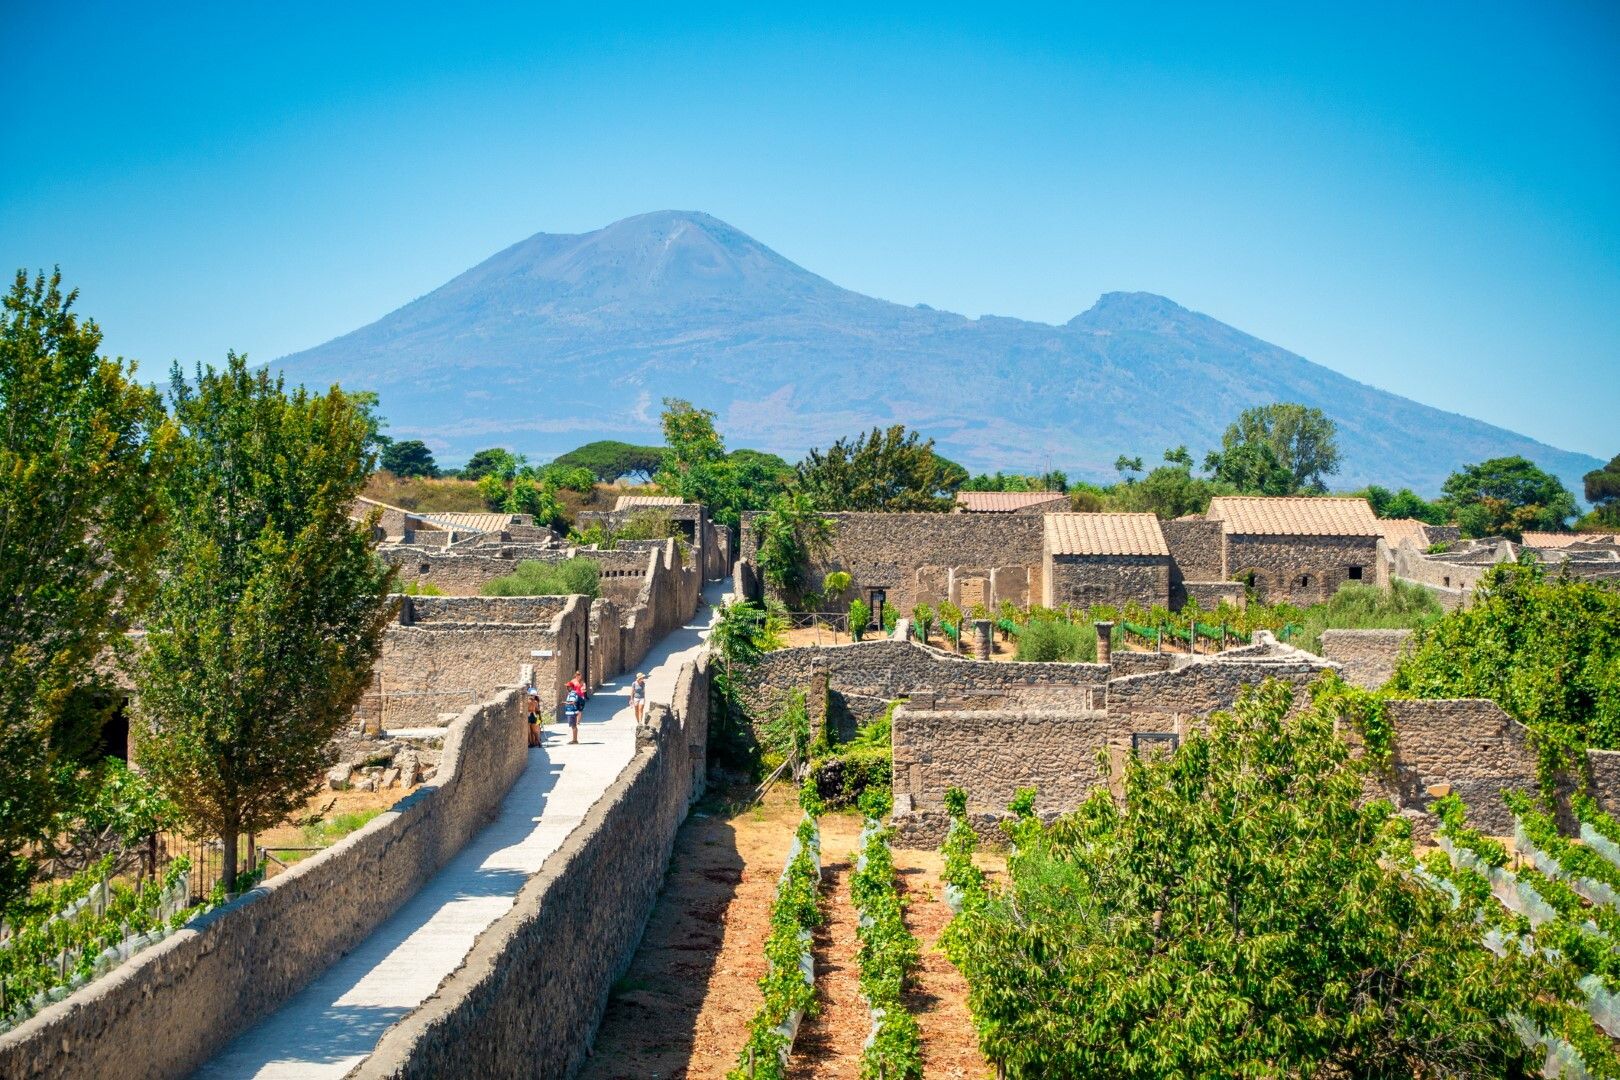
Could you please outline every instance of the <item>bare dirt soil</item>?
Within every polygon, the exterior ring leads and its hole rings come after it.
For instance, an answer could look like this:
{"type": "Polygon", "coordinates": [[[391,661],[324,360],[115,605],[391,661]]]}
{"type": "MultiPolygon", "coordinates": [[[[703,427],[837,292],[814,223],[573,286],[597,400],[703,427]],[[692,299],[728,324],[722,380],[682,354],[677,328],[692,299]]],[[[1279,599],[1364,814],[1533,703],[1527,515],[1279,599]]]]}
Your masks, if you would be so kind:
{"type": "MultiPolygon", "coordinates": [[[[938,938],[953,914],[944,900],[940,877],[943,867],[938,851],[896,849],[894,855],[905,907],[905,923],[920,943],[922,959],[914,988],[906,996],[905,1005],[918,1022],[922,1041],[923,1076],[929,1080],[981,1080],[993,1074],[979,1050],[974,1025],[967,1003],[967,983],[938,947],[938,938]]],[[[993,853],[979,853],[977,863],[993,875],[1004,870],[1004,859],[993,853]]]]}
{"type": "Polygon", "coordinates": [[[707,797],[678,831],[669,875],[630,969],[614,988],[590,1058],[579,1076],[584,1080],[670,1080],[674,1078],[724,1078],[747,1037],[748,1023],[762,1002],[757,984],[766,971],[763,944],[768,932],[770,907],[800,814],[791,785],[777,785],[761,807],[736,812],[723,794],[707,797]]]}
{"type": "Polygon", "coordinates": [[[829,814],[820,819],[823,879],[822,908],[827,920],[815,931],[813,947],[818,1011],[803,1022],[787,1069],[790,1080],[831,1080],[856,1077],[865,1039],[870,1031],[870,1015],[859,988],[858,944],[858,915],[850,895],[850,879],[854,872],[861,822],[855,814],[829,814]]]}

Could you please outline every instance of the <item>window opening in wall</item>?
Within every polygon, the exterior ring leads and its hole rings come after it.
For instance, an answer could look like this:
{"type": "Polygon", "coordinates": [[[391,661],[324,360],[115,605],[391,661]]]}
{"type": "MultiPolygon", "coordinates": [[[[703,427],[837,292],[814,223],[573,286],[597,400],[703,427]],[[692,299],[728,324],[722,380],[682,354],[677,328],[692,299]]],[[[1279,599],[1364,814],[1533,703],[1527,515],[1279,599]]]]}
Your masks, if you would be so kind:
{"type": "Polygon", "coordinates": [[[1449,576],[1444,576],[1443,581],[1444,587],[1451,587],[1451,580],[1449,576]]]}
{"type": "Polygon", "coordinates": [[[423,575],[427,575],[431,573],[431,563],[423,563],[419,565],[419,574],[423,575]]]}
{"type": "Polygon", "coordinates": [[[1133,732],[1132,737],[1132,753],[1138,755],[1151,752],[1174,752],[1179,746],[1179,735],[1172,732],[1133,732]]]}
{"type": "Polygon", "coordinates": [[[1352,566],[1348,568],[1348,579],[1358,581],[1363,580],[1363,568],[1360,566],[1352,566]]]}
{"type": "Polygon", "coordinates": [[[1306,574],[1300,576],[1298,580],[1298,586],[1301,588],[1309,587],[1310,583],[1310,576],[1306,574]]]}

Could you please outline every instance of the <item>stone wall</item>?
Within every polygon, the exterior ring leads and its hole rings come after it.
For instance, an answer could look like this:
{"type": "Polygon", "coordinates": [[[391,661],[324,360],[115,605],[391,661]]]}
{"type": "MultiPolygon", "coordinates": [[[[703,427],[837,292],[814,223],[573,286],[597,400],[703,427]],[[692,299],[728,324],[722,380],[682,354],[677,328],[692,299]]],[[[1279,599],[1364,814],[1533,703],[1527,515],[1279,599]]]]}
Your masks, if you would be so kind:
{"type": "MultiPolygon", "coordinates": [[[[919,603],[937,604],[942,599],[963,605],[963,597],[979,597],[992,611],[1002,599],[1024,605],[1043,597],[1042,569],[1044,538],[1044,515],[862,512],[825,514],[834,522],[835,534],[827,551],[807,568],[809,580],[817,582],[835,569],[850,573],[854,582],[850,595],[865,599],[873,588],[885,592],[885,603],[906,615],[919,603]]],[[[757,568],[757,544],[752,515],[745,515],[739,556],[757,568]]]]}
{"type": "Polygon", "coordinates": [[[1383,564],[1377,553],[1377,537],[1271,536],[1230,535],[1227,539],[1227,578],[1245,579],[1252,574],[1255,591],[1268,603],[1287,602],[1303,607],[1328,600],[1346,580],[1352,580],[1350,569],[1359,566],[1364,584],[1377,585],[1383,564]]]}
{"type": "Polygon", "coordinates": [[[1365,689],[1377,689],[1389,680],[1399,659],[1412,637],[1412,630],[1396,629],[1392,630],[1324,630],[1321,635],[1323,657],[1341,665],[1343,676],[1347,682],[1365,689]]]}
{"type": "Polygon", "coordinates": [[[411,545],[384,546],[378,549],[379,556],[399,570],[399,586],[431,584],[445,594],[455,596],[478,595],[486,582],[511,573],[520,561],[559,562],[569,556],[570,550],[534,545],[511,544],[498,547],[469,547],[452,551],[435,550],[411,545]]]}
{"type": "Polygon", "coordinates": [[[1219,582],[1229,578],[1224,559],[1224,526],[1222,522],[1199,518],[1195,519],[1162,521],[1160,525],[1178,578],[1186,581],[1219,582]]]}
{"type": "Polygon", "coordinates": [[[1286,655],[1243,657],[1240,649],[1213,656],[1192,658],[1176,657],[1171,669],[1114,678],[1107,684],[1107,708],[1110,713],[1131,718],[1133,730],[1186,733],[1190,723],[1232,705],[1241,689],[1275,677],[1302,687],[1331,665],[1311,654],[1291,649],[1286,655]]]}
{"type": "Polygon", "coordinates": [[[515,689],[464,711],[448,729],[437,777],[356,832],[186,928],[0,1037],[0,1075],[12,1080],[58,1080],[182,1076],[194,1070],[234,1036],[277,1007],[370,934],[493,818],[504,796],[527,763],[526,728],[521,694],[515,689]]]}
{"type": "Polygon", "coordinates": [[[1109,668],[1095,664],[988,662],[958,657],[913,642],[879,639],[837,646],[788,648],[765,654],[758,663],[738,674],[738,684],[751,715],[759,722],[774,716],[788,691],[809,687],[817,668],[826,670],[836,712],[857,722],[879,715],[891,700],[927,691],[952,702],[976,701],[982,708],[1015,701],[1029,708],[1098,707],[1109,668]]]}
{"type": "Polygon", "coordinates": [[[638,737],[636,756],[555,854],[522,889],[512,910],[480,935],[465,962],[424,1005],[386,1032],[373,1055],[349,1075],[366,1078],[433,1078],[451,1076],[570,1076],[585,1059],[614,981],[628,968],[660,889],[678,827],[702,790],[707,736],[708,660],[706,656],[681,668],[671,704],[653,702],[638,737]]]}
{"type": "Polygon", "coordinates": [[[543,707],[549,713],[560,707],[564,687],[575,669],[590,671],[593,682],[602,681],[590,664],[589,635],[590,605],[585,597],[510,598],[518,603],[506,605],[507,598],[412,598],[412,609],[418,619],[426,611],[431,617],[411,625],[389,626],[374,673],[379,696],[383,727],[433,726],[470,703],[487,698],[495,687],[516,684],[523,665],[532,664],[543,707]],[[483,622],[483,618],[503,613],[534,618],[533,622],[483,622]],[[467,619],[457,618],[457,609],[467,607],[467,619]]]}
{"type": "Polygon", "coordinates": [[[502,597],[465,596],[402,596],[398,622],[403,625],[460,624],[507,624],[548,623],[566,609],[571,598],[566,596],[502,597]]]}
{"type": "Polygon", "coordinates": [[[1384,707],[1396,735],[1390,791],[1402,808],[1427,811],[1435,796],[1428,790],[1445,784],[1467,803],[1469,823],[1491,835],[1511,835],[1514,823],[1500,796],[1504,788],[1534,793],[1539,791],[1535,755],[1528,742],[1528,731],[1492,701],[1477,699],[1450,700],[1391,700],[1384,707]]]}
{"type": "Polygon", "coordinates": [[[1171,565],[1168,557],[1141,556],[1049,555],[1045,559],[1044,571],[1046,583],[1043,604],[1054,608],[1067,605],[1085,608],[1101,605],[1121,607],[1133,602],[1144,607],[1166,607],[1170,604],[1171,586],[1171,565]]]}
{"type": "Polygon", "coordinates": [[[670,631],[682,625],[696,610],[702,594],[702,573],[693,560],[683,560],[680,548],[672,538],[661,542],[647,542],[650,546],[643,550],[648,561],[648,570],[633,601],[620,604],[620,642],[618,651],[623,665],[620,670],[627,670],[639,662],[654,644],[670,631]]]}
{"type": "Polygon", "coordinates": [[[1178,583],[1172,580],[1171,604],[1172,610],[1179,610],[1190,602],[1196,602],[1201,611],[1212,612],[1224,603],[1238,609],[1245,608],[1247,600],[1246,590],[1242,582],[1184,580],[1178,583]]]}

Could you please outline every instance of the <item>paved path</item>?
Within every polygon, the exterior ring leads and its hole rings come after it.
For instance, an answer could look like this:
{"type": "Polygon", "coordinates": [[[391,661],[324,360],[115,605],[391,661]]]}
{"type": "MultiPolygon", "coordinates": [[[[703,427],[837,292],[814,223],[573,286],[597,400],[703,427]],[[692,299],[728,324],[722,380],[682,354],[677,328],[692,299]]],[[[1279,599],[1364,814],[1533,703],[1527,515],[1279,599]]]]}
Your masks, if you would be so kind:
{"type": "MultiPolygon", "coordinates": [[[[531,752],[528,764],[503,802],[500,814],[392,917],[291,1000],[237,1038],[194,1075],[201,1079],[252,1077],[270,1080],[341,1077],[372,1052],[384,1031],[431,996],[444,977],[459,967],[478,935],[510,909],[520,888],[559,846],[630,761],[634,751],[634,717],[627,700],[634,671],[603,685],[588,704],[578,745],[569,745],[567,728],[556,724],[545,727],[543,748],[531,752]]],[[[668,635],[643,661],[650,701],[670,701],[678,668],[700,650],[715,606],[730,584],[716,581],[704,590],[704,604],[690,624],[668,635]]]]}

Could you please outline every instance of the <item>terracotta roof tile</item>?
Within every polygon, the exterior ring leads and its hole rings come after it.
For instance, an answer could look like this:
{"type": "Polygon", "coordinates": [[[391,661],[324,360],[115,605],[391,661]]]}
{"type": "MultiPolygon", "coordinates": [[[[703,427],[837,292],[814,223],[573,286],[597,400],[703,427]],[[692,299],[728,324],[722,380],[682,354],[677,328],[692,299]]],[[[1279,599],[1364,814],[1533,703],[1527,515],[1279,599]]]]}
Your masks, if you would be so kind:
{"type": "Polygon", "coordinates": [[[1611,544],[1616,542],[1617,536],[1612,534],[1525,532],[1522,537],[1522,546],[1546,549],[1553,549],[1567,547],[1579,543],[1611,544]]]}
{"type": "Polygon", "coordinates": [[[409,511],[409,516],[442,527],[460,531],[470,531],[482,533],[494,533],[502,531],[513,523],[514,514],[506,513],[423,512],[409,511]]]}
{"type": "Polygon", "coordinates": [[[1390,548],[1397,547],[1403,539],[1410,538],[1415,545],[1422,547],[1427,546],[1426,523],[1416,519],[1406,518],[1404,519],[1379,519],[1378,524],[1381,535],[1390,548]]]}
{"type": "Polygon", "coordinates": [[[1130,513],[1061,513],[1045,515],[1045,534],[1047,550],[1053,555],[1106,555],[1169,556],[1169,551],[1157,517],[1152,514],[1130,513]]]}
{"type": "Polygon", "coordinates": [[[656,507],[667,507],[684,505],[684,501],[681,497],[673,496],[622,495],[617,497],[614,508],[615,511],[656,507]]]}
{"type": "Polygon", "coordinates": [[[1011,512],[1037,505],[1067,503],[1067,496],[1059,492],[1042,491],[1038,492],[957,492],[956,499],[957,507],[968,512],[1011,512]]]}
{"type": "Polygon", "coordinates": [[[1208,518],[1224,521],[1227,534],[1298,536],[1308,535],[1377,537],[1382,535],[1379,522],[1365,498],[1317,496],[1274,497],[1220,496],[1211,500],[1208,518]]]}

